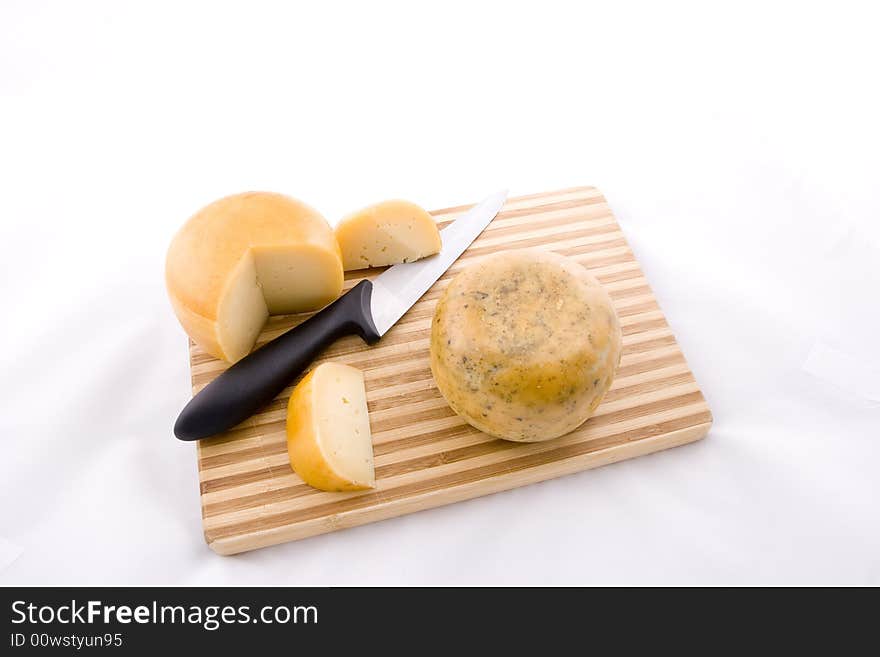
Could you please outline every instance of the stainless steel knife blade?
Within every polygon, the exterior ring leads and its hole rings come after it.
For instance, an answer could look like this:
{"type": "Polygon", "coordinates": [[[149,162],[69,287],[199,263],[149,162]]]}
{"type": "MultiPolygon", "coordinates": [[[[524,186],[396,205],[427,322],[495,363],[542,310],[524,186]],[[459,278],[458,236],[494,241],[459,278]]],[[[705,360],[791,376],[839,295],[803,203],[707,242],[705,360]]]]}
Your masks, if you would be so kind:
{"type": "Polygon", "coordinates": [[[440,231],[442,243],[441,251],[437,254],[411,263],[403,263],[392,266],[372,281],[372,293],[370,304],[373,321],[380,336],[385,334],[458,258],[479,235],[498,213],[506,201],[508,191],[504,190],[488,197],[440,231]]]}

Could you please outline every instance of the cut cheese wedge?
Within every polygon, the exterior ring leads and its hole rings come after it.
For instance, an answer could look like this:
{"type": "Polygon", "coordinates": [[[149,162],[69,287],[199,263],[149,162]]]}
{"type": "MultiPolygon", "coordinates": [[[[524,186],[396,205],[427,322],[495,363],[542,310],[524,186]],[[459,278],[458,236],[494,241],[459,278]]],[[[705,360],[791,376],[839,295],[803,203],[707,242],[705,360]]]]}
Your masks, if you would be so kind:
{"type": "Polygon", "coordinates": [[[441,247],[441,238],[435,221],[429,213],[416,204],[402,200],[389,200],[368,207],[344,217],[336,227],[336,236],[342,255],[345,271],[410,262],[438,253],[441,247]]]}
{"type": "Polygon", "coordinates": [[[251,192],[227,197],[208,205],[188,220],[172,241],[166,258],[166,284],[173,307],[184,329],[196,343],[213,356],[231,362],[239,360],[251,350],[268,316],[317,310],[339,296],[344,281],[341,258],[332,228],[318,212],[300,201],[275,193],[251,192]]]}
{"type": "Polygon", "coordinates": [[[306,375],[295,388],[289,400],[287,419],[287,434],[288,450],[291,467],[309,485],[325,491],[344,491],[368,489],[375,486],[372,444],[363,373],[358,369],[339,363],[327,362],[319,365],[306,375]]]}

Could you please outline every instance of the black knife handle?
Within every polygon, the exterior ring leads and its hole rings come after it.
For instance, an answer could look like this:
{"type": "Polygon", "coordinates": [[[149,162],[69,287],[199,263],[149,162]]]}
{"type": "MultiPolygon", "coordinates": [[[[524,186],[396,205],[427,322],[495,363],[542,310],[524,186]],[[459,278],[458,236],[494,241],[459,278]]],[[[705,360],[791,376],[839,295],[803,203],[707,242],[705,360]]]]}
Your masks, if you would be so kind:
{"type": "Polygon", "coordinates": [[[323,349],[340,337],[357,334],[368,344],[373,344],[381,338],[375,327],[370,310],[372,283],[368,280],[363,280],[338,299],[304,322],[271,341],[231,366],[195,396],[181,412],[174,426],[174,434],[181,440],[190,441],[208,437],[229,429],[245,420],[270,401],[298,375],[302,373],[323,349]]]}

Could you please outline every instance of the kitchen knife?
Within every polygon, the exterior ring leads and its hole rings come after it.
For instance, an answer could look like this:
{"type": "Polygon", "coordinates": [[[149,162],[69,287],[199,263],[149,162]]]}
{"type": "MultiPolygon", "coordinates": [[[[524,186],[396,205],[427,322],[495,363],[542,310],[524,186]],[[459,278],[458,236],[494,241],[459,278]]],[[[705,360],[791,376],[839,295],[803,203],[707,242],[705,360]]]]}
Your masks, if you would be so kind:
{"type": "Polygon", "coordinates": [[[187,441],[208,437],[231,428],[249,417],[270,401],[297,376],[302,373],[322,350],[339,338],[348,335],[358,335],[369,345],[376,343],[433,284],[469,246],[499,212],[508,194],[504,191],[489,196],[441,231],[442,247],[438,254],[414,262],[393,265],[373,280],[363,280],[335,301],[299,325],[261,347],[231,366],[196,395],[181,412],[173,428],[177,438],[187,441]]]}

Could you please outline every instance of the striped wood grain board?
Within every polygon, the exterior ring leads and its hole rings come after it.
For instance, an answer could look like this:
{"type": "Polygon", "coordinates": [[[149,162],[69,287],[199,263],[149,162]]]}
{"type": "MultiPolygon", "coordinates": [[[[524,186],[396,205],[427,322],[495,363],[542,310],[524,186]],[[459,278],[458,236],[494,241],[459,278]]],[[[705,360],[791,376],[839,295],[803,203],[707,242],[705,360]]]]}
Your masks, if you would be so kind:
{"type": "MultiPolygon", "coordinates": [[[[713,417],[640,268],[603,196],[593,187],[581,187],[509,199],[501,212],[470,248],[378,344],[370,348],[354,336],[339,341],[318,360],[336,360],[362,369],[365,376],[375,456],[377,488],[371,491],[344,493],[321,492],[306,485],[289,467],[285,433],[286,404],[293,384],[257,415],[221,436],[197,443],[205,541],[218,553],[231,554],[375,521],[528,484],[694,441],[706,435],[713,417]],[[454,275],[486,254],[520,247],[538,247],[562,253],[582,263],[607,287],[619,314],[624,334],[623,357],[614,384],[592,419],[570,434],[548,442],[525,444],[493,439],[474,429],[452,413],[434,385],[429,366],[429,338],[431,319],[437,298],[454,275]]],[[[198,392],[227,366],[190,343],[193,393],[198,392]]],[[[258,344],[273,338],[308,316],[270,317],[258,344]]],[[[434,212],[441,225],[455,218],[470,206],[461,206],[434,212]]],[[[380,270],[346,273],[346,289],[380,270]]]]}

